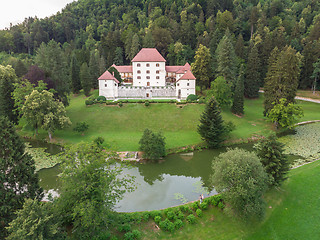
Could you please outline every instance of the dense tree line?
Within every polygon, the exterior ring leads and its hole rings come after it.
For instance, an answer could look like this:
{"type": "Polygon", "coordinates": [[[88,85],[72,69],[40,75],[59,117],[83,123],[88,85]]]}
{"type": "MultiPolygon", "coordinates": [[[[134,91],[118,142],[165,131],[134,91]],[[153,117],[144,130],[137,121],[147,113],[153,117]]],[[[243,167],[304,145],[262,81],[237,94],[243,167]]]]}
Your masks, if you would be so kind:
{"type": "MultiPolygon", "coordinates": [[[[244,91],[247,97],[257,97],[255,89],[262,85],[266,75],[271,51],[276,47],[280,50],[287,45],[304,55],[301,65],[301,74],[299,80],[299,88],[311,88],[313,84],[312,76],[314,69],[313,64],[320,58],[320,2],[313,0],[291,1],[268,0],[264,1],[252,0],[239,1],[223,0],[174,1],[162,0],[155,1],[147,0],[132,0],[128,1],[118,0],[81,0],[69,4],[60,12],[53,16],[42,19],[30,17],[25,19],[23,23],[12,26],[8,29],[0,31],[0,52],[23,54],[17,58],[23,61],[28,66],[32,63],[25,54],[37,55],[36,62],[56,84],[58,93],[64,95],[66,86],[61,86],[62,82],[71,84],[70,67],[72,59],[73,71],[80,68],[84,62],[89,63],[93,69],[99,66],[108,67],[114,63],[119,64],[128,64],[141,47],[156,47],[172,65],[183,64],[187,61],[192,62],[196,51],[201,44],[209,49],[211,54],[211,67],[214,73],[211,77],[210,82],[220,75],[235,80],[238,74],[239,62],[244,62],[248,64],[245,85],[253,88],[244,91]],[[56,46],[55,56],[60,56],[59,51],[64,52],[65,58],[50,67],[44,66],[40,60],[45,52],[45,46],[50,47],[56,46]],[[221,49],[230,51],[231,56],[235,54],[238,58],[233,58],[233,62],[228,62],[228,68],[221,66],[226,56],[221,49]],[[60,70],[59,64],[63,65],[67,69],[60,70]],[[73,60],[73,55],[77,57],[77,61],[73,60]],[[74,66],[76,61],[78,66],[74,66]]],[[[14,69],[21,69],[21,62],[16,61],[14,69]]],[[[71,88],[77,91],[78,83],[71,88]]],[[[0,63],[4,60],[0,55],[0,63]]],[[[92,87],[97,87],[95,81],[92,87]]]]}

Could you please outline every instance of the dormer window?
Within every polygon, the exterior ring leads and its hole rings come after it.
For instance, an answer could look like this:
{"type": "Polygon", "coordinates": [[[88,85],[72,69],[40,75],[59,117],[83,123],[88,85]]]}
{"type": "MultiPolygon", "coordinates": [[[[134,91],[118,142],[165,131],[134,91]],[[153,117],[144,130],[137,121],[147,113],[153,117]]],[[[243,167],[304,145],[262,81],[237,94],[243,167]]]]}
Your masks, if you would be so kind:
{"type": "Polygon", "coordinates": [[[145,72],[148,74],[150,74],[150,71],[148,70],[145,72]]]}
{"type": "Polygon", "coordinates": [[[158,63],[157,62],[156,67],[159,67],[161,65],[158,63]]]}
{"type": "Polygon", "coordinates": [[[150,64],[148,63],[147,62],[146,67],[150,67],[150,64]]]}
{"type": "Polygon", "coordinates": [[[139,63],[138,62],[137,67],[140,67],[142,65],[139,63]]]}

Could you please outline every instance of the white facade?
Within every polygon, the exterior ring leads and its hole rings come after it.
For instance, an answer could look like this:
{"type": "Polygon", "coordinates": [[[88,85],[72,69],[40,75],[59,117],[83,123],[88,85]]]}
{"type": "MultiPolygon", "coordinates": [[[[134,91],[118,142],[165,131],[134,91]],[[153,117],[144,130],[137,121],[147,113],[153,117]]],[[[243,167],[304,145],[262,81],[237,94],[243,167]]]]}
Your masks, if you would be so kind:
{"type": "Polygon", "coordinates": [[[191,94],[195,94],[195,87],[196,81],[194,80],[179,80],[176,84],[176,94],[178,98],[185,99],[191,94]]]}
{"type": "Polygon", "coordinates": [[[164,86],[166,85],[165,78],[166,74],[165,67],[165,62],[133,62],[133,86],[152,86],[159,87],[164,86]]]}
{"type": "Polygon", "coordinates": [[[113,80],[99,80],[99,96],[104,96],[108,98],[117,98],[118,96],[118,83],[117,83],[113,80]]]}

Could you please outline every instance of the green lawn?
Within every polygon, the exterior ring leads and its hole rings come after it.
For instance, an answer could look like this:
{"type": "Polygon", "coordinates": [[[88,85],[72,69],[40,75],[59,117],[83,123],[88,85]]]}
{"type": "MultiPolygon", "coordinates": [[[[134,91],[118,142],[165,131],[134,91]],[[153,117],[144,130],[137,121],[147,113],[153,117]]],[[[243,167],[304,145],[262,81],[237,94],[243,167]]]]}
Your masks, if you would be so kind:
{"type": "MultiPolygon", "coordinates": [[[[166,138],[166,146],[168,149],[201,143],[201,139],[197,131],[200,115],[204,109],[204,104],[195,104],[179,105],[164,103],[153,103],[148,107],[138,103],[124,103],[123,107],[98,104],[86,107],[84,103],[85,98],[83,94],[71,98],[70,106],[67,107],[67,113],[73,123],[71,127],[67,129],[54,132],[54,140],[61,143],[76,143],[82,141],[90,141],[99,136],[104,137],[107,143],[112,146],[115,150],[122,151],[133,151],[138,150],[138,143],[145,128],[162,132],[166,138]],[[81,121],[85,121],[90,125],[89,129],[84,136],[72,130],[76,123],[81,121]]],[[[229,109],[223,110],[223,118],[227,121],[232,121],[237,127],[231,134],[230,142],[248,139],[257,135],[264,135],[270,132],[272,128],[270,124],[263,115],[263,94],[259,99],[253,100],[245,100],[245,113],[244,117],[240,118],[232,114],[229,109]]],[[[319,109],[320,105],[308,102],[299,102],[305,111],[305,115],[302,120],[309,120],[320,119],[320,113],[319,109]]],[[[47,138],[46,132],[40,130],[40,138],[47,138]]],[[[28,130],[22,130],[22,135],[30,135],[33,133],[28,130]]]]}
{"type": "Polygon", "coordinates": [[[319,185],[320,179],[320,161],[315,162],[290,171],[289,177],[280,189],[274,189],[267,193],[265,197],[267,202],[267,212],[264,222],[257,224],[246,224],[229,217],[217,208],[211,208],[204,212],[203,218],[198,219],[198,223],[194,225],[186,224],[182,229],[175,232],[173,234],[159,230],[154,230],[154,225],[150,224],[142,224],[138,229],[143,232],[143,239],[238,239],[256,240],[275,239],[288,239],[292,240],[297,239],[309,239],[307,240],[319,239],[320,233],[319,222],[320,224],[320,199],[319,201],[320,191],[319,185]]]}
{"type": "MultiPolygon", "coordinates": [[[[62,131],[56,131],[54,136],[58,141],[62,141],[66,143],[75,143],[81,141],[89,141],[96,137],[100,136],[104,137],[109,144],[119,150],[138,150],[138,143],[145,128],[149,128],[155,131],[162,131],[166,139],[166,148],[173,148],[200,143],[201,139],[196,130],[199,121],[200,115],[204,109],[204,104],[192,104],[182,105],[182,108],[174,104],[164,103],[152,104],[148,107],[138,103],[125,103],[121,108],[117,106],[107,106],[104,104],[98,104],[87,107],[84,103],[84,96],[80,95],[71,99],[70,105],[67,109],[67,113],[73,124],[70,128],[62,131]],[[72,130],[75,124],[80,121],[86,121],[90,126],[88,131],[82,136],[72,130]]],[[[229,110],[223,111],[223,118],[228,121],[232,121],[236,125],[236,129],[232,134],[232,139],[237,139],[241,138],[246,139],[256,134],[263,134],[270,128],[270,124],[266,123],[262,114],[262,99],[257,100],[248,100],[245,107],[246,115],[242,118],[235,116],[229,110]]]]}

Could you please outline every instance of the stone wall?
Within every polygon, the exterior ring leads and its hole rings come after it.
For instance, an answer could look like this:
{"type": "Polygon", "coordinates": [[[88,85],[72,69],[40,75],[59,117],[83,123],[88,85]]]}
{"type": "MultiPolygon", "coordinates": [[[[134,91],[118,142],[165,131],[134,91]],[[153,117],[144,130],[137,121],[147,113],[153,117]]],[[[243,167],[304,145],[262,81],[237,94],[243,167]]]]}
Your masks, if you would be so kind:
{"type": "Polygon", "coordinates": [[[144,98],[142,99],[149,98],[175,98],[176,96],[176,91],[175,87],[137,87],[127,86],[129,87],[120,86],[118,89],[118,98],[144,98]]]}

